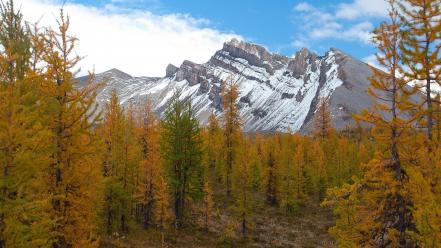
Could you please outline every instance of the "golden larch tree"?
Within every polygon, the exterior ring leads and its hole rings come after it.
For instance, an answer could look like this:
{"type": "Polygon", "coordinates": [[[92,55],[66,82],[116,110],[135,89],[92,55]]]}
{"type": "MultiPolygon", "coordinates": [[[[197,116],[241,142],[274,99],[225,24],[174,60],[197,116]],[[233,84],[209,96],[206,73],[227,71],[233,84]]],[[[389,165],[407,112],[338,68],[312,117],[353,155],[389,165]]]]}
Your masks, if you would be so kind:
{"type": "Polygon", "coordinates": [[[389,0],[390,7],[389,14],[391,20],[387,23],[382,23],[374,32],[374,40],[379,52],[377,56],[378,63],[387,71],[381,71],[373,68],[373,75],[370,79],[371,83],[369,93],[376,101],[371,110],[366,110],[355,117],[373,125],[373,134],[379,146],[374,158],[364,168],[362,179],[353,179],[354,183],[350,185],[345,185],[341,188],[330,190],[326,203],[336,204],[337,208],[336,212],[340,217],[352,218],[352,221],[339,221],[333,232],[338,235],[339,242],[355,245],[383,247],[413,247],[414,243],[409,235],[415,229],[411,210],[412,203],[407,184],[409,176],[404,159],[404,147],[408,144],[402,135],[409,126],[409,122],[402,117],[408,105],[405,83],[397,76],[400,69],[400,35],[401,25],[396,6],[395,0],[389,0]],[[352,216],[343,208],[353,208],[357,210],[352,216]],[[353,229],[348,229],[346,225],[353,225],[353,229]],[[345,204],[354,204],[354,206],[349,206],[345,204]]]}
{"type": "Polygon", "coordinates": [[[15,8],[13,0],[0,3],[0,170],[0,247],[42,247],[48,244],[53,236],[49,228],[54,224],[47,212],[50,207],[45,180],[46,167],[49,157],[47,153],[49,133],[41,117],[43,112],[40,103],[43,99],[40,88],[43,78],[39,70],[34,70],[31,65],[31,58],[41,51],[42,47],[35,44],[32,39],[33,35],[24,23],[22,13],[15,8]]]}
{"type": "Polygon", "coordinates": [[[236,101],[237,101],[239,94],[238,90],[239,88],[238,82],[234,80],[233,76],[230,76],[225,80],[222,93],[223,107],[224,112],[223,117],[224,141],[226,173],[226,188],[227,196],[230,197],[231,195],[231,186],[232,182],[231,176],[235,159],[235,154],[237,147],[237,136],[240,131],[241,124],[240,120],[239,111],[236,101]]]}
{"type": "Polygon", "coordinates": [[[326,98],[319,98],[317,106],[317,109],[314,116],[313,123],[313,134],[317,137],[323,139],[327,138],[330,134],[330,133],[334,131],[331,114],[329,100],[326,98]]]}
{"type": "Polygon", "coordinates": [[[89,76],[87,81],[83,87],[79,87],[78,82],[74,78],[75,74],[73,71],[81,57],[72,55],[77,39],[68,34],[70,22],[61,9],[58,21],[58,30],[48,29],[45,36],[45,49],[42,55],[45,63],[45,80],[42,86],[47,106],[46,113],[47,125],[51,132],[50,155],[51,161],[48,166],[48,183],[52,207],[51,216],[56,221],[53,232],[56,236],[52,247],[91,247],[98,246],[97,228],[96,224],[97,218],[97,206],[101,195],[100,191],[101,177],[96,139],[92,129],[99,117],[96,111],[98,106],[95,102],[96,90],[101,84],[92,83],[93,75],[89,76]]]}
{"type": "Polygon", "coordinates": [[[404,27],[400,29],[401,37],[400,49],[402,54],[401,59],[405,65],[405,69],[401,71],[408,80],[413,81],[418,89],[421,88],[424,92],[422,102],[417,105],[417,117],[422,119],[421,123],[425,128],[428,141],[427,148],[430,153],[433,145],[433,126],[434,122],[433,118],[434,104],[433,94],[434,92],[433,85],[440,84],[441,70],[440,44],[441,40],[440,32],[441,28],[441,0],[405,0],[400,2],[400,16],[404,27]]]}
{"type": "Polygon", "coordinates": [[[139,221],[143,224],[144,228],[152,226],[154,201],[156,185],[163,169],[161,168],[159,140],[159,121],[153,112],[151,102],[147,99],[140,107],[138,111],[138,134],[142,148],[142,159],[139,164],[139,172],[137,181],[138,181],[136,193],[136,202],[137,200],[136,214],[139,221]]]}

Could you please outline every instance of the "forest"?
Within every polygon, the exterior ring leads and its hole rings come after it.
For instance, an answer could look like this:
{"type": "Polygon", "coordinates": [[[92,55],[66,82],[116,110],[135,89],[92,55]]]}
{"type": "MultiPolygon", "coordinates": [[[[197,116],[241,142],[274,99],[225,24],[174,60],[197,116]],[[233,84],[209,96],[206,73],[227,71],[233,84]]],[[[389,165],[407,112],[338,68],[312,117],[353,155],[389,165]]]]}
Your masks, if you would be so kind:
{"type": "Polygon", "coordinates": [[[94,83],[94,73],[90,72],[87,82],[81,84],[77,79],[77,65],[81,59],[74,51],[78,39],[69,32],[70,16],[60,9],[56,29],[26,22],[13,0],[4,0],[0,9],[0,247],[356,247],[441,247],[441,98],[435,87],[441,85],[441,2],[437,0],[389,0],[389,20],[375,28],[372,38],[377,48],[377,59],[382,69],[373,68],[369,93],[375,100],[373,107],[353,116],[355,124],[341,130],[334,128],[327,98],[320,100],[311,133],[245,133],[242,129],[238,105],[239,89],[235,78],[229,78],[223,82],[222,96],[223,116],[217,119],[212,113],[207,126],[200,125],[192,107],[191,100],[183,99],[179,90],[175,91],[164,116],[157,117],[148,98],[144,103],[122,107],[115,91],[102,111],[96,103],[96,91],[107,82],[94,83]],[[325,213],[317,221],[328,221],[321,234],[312,233],[310,238],[300,231],[294,242],[283,236],[290,228],[311,229],[316,227],[297,226],[313,212],[325,213]],[[418,96],[419,102],[410,101],[410,96],[418,96]],[[268,226],[277,234],[261,229],[268,226]],[[275,238],[261,236],[262,231],[275,238]]]}

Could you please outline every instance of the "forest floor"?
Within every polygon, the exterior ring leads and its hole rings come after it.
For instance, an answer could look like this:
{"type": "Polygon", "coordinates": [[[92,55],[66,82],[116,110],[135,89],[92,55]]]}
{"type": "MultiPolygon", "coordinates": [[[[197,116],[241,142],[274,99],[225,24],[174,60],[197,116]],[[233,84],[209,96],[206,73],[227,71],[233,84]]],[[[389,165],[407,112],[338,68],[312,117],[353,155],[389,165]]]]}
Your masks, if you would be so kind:
{"type": "MultiPolygon", "coordinates": [[[[335,247],[334,241],[327,231],[334,223],[331,211],[320,207],[318,203],[309,202],[298,208],[295,214],[286,214],[279,209],[263,205],[257,206],[253,209],[253,213],[250,218],[250,230],[247,234],[247,238],[243,238],[240,233],[239,222],[234,216],[234,210],[224,206],[216,205],[217,209],[222,209],[222,215],[219,210],[212,219],[208,232],[202,228],[203,224],[201,217],[197,222],[187,226],[178,232],[171,230],[167,231],[165,235],[165,244],[163,247],[226,247],[312,247],[335,247]]],[[[128,236],[108,238],[104,238],[102,248],[149,247],[161,247],[161,236],[157,230],[132,230],[128,236]]]]}

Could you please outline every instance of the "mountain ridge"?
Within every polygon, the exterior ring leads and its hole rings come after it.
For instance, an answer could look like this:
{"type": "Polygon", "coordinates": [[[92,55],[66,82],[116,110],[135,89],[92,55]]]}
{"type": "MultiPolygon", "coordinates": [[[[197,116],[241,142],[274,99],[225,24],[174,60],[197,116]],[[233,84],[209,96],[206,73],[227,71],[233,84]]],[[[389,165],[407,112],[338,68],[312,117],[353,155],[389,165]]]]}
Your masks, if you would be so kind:
{"type": "Polygon", "coordinates": [[[165,69],[165,77],[134,77],[117,69],[112,69],[96,75],[95,81],[106,81],[107,85],[98,92],[98,102],[103,108],[110,95],[111,90],[115,89],[118,93],[122,104],[126,105],[130,102],[136,104],[148,98],[152,101],[156,114],[162,115],[173,92],[178,87],[182,89],[182,99],[191,99],[197,116],[202,124],[206,124],[209,115],[213,110],[217,117],[222,117],[222,100],[220,94],[223,86],[223,82],[230,74],[236,80],[240,79],[238,104],[243,122],[244,131],[297,131],[306,132],[310,131],[319,98],[326,98],[330,101],[331,115],[338,130],[352,123],[352,114],[372,105],[372,99],[366,92],[369,85],[368,78],[371,74],[371,67],[364,63],[336,48],[330,48],[324,55],[320,56],[304,48],[300,50],[291,57],[269,52],[265,47],[234,39],[224,44],[222,49],[218,50],[206,63],[199,64],[186,60],[178,67],[170,63],[165,69]]]}

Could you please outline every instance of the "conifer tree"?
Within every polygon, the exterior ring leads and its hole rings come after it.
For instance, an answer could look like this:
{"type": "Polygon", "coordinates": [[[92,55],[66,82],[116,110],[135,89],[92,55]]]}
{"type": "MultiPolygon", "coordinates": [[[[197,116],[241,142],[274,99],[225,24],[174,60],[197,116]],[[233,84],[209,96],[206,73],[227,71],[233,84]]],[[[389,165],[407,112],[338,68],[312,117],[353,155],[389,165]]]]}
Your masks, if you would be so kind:
{"type": "Polygon", "coordinates": [[[276,183],[277,185],[276,178],[277,178],[276,174],[277,172],[274,151],[271,147],[268,152],[267,165],[267,174],[266,191],[266,195],[267,203],[271,205],[275,205],[278,203],[277,194],[277,188],[276,183]]]}
{"type": "Polygon", "coordinates": [[[328,99],[324,98],[320,98],[318,102],[318,105],[317,110],[314,117],[313,126],[314,129],[313,132],[315,136],[320,138],[323,139],[327,138],[332,131],[333,131],[332,118],[331,116],[329,103],[328,99]]]}
{"type": "Polygon", "coordinates": [[[305,188],[306,190],[306,181],[305,172],[306,174],[305,167],[305,162],[303,146],[302,144],[299,144],[296,149],[295,154],[293,159],[294,161],[294,175],[295,173],[294,187],[295,195],[296,199],[300,201],[304,199],[306,195],[305,188]]]}
{"type": "Polygon", "coordinates": [[[52,206],[51,216],[56,221],[53,232],[56,236],[52,247],[67,247],[71,246],[84,247],[98,246],[98,239],[96,235],[97,205],[101,194],[99,193],[101,178],[96,141],[96,137],[93,133],[92,128],[100,117],[96,112],[97,106],[95,102],[96,90],[101,84],[93,84],[93,75],[89,76],[88,80],[83,87],[78,87],[73,70],[81,58],[72,55],[77,39],[68,34],[70,22],[61,9],[58,21],[58,30],[47,29],[45,40],[46,47],[42,56],[45,63],[45,80],[42,86],[47,105],[46,114],[46,121],[51,134],[51,139],[49,152],[51,160],[48,167],[48,179],[50,198],[52,206]]]}
{"type": "Polygon", "coordinates": [[[155,192],[155,204],[154,213],[155,221],[159,230],[161,234],[161,247],[164,247],[165,243],[164,238],[165,234],[165,230],[172,216],[170,212],[169,205],[169,199],[168,188],[166,180],[161,176],[159,176],[157,185],[157,189],[155,192]]]}
{"type": "Polygon", "coordinates": [[[209,167],[215,167],[218,162],[217,160],[218,158],[217,154],[218,150],[217,142],[219,138],[220,128],[216,117],[213,111],[209,116],[208,121],[208,135],[207,140],[208,138],[207,146],[207,150],[206,152],[209,159],[208,163],[209,167]]]}
{"type": "Polygon", "coordinates": [[[313,189],[313,193],[316,194],[319,201],[323,200],[325,196],[326,191],[328,184],[328,170],[325,159],[325,155],[321,146],[317,140],[312,143],[312,147],[310,147],[312,156],[310,174],[311,181],[313,189]]]}
{"type": "Polygon", "coordinates": [[[434,99],[433,115],[435,128],[434,126],[434,133],[435,139],[434,137],[435,143],[438,147],[439,146],[441,139],[441,94],[437,93],[434,99]]]}
{"type": "Polygon", "coordinates": [[[126,217],[128,213],[130,197],[126,189],[125,183],[126,153],[125,131],[126,119],[124,112],[120,104],[116,90],[112,90],[110,101],[107,104],[104,116],[104,121],[101,132],[104,139],[105,149],[103,161],[103,170],[105,189],[104,210],[103,217],[105,221],[105,228],[108,235],[116,231],[125,231],[126,227],[126,217]]]}
{"type": "Polygon", "coordinates": [[[256,134],[254,141],[254,145],[253,147],[255,156],[251,158],[252,160],[251,169],[252,181],[253,191],[259,191],[263,185],[263,169],[265,160],[264,157],[265,156],[264,151],[264,139],[261,134],[256,134]]]}
{"type": "Polygon", "coordinates": [[[184,222],[187,209],[188,198],[195,200],[199,200],[202,196],[203,186],[203,174],[200,131],[197,120],[192,109],[191,102],[180,100],[181,91],[178,89],[174,94],[166,111],[162,122],[161,145],[162,156],[164,159],[168,174],[173,196],[172,198],[175,217],[175,228],[181,228],[184,222]]]}
{"type": "Polygon", "coordinates": [[[441,36],[439,35],[441,27],[440,17],[441,17],[441,0],[425,0],[421,1],[411,0],[406,0],[400,3],[401,17],[404,27],[401,31],[401,38],[402,42],[400,47],[403,56],[401,58],[406,67],[403,71],[405,75],[411,80],[416,80],[418,87],[422,87],[425,93],[422,105],[418,106],[420,115],[424,120],[423,125],[425,126],[428,142],[428,151],[431,152],[433,139],[433,100],[432,96],[433,92],[433,84],[440,83],[441,73],[441,69],[439,65],[441,64],[440,48],[441,36]]]}
{"type": "Polygon", "coordinates": [[[439,220],[441,215],[439,206],[441,201],[440,197],[441,193],[440,185],[441,179],[441,172],[438,159],[438,134],[437,119],[440,102],[435,95],[435,87],[440,85],[441,79],[441,34],[441,0],[426,0],[422,1],[404,0],[400,3],[400,12],[403,23],[401,51],[402,51],[402,60],[405,65],[403,73],[409,81],[413,81],[418,89],[423,91],[421,102],[417,104],[415,114],[426,135],[423,143],[419,142],[420,136],[414,139],[413,147],[408,150],[409,156],[405,159],[418,166],[409,166],[407,170],[409,188],[413,195],[412,203],[413,220],[418,230],[418,235],[414,235],[420,246],[429,246],[435,239],[439,243],[441,236],[440,221],[429,221],[430,219],[439,220]]]}
{"type": "Polygon", "coordinates": [[[148,228],[152,223],[153,217],[154,199],[157,181],[163,170],[160,163],[159,134],[159,121],[153,113],[151,104],[148,100],[139,108],[138,125],[138,134],[142,148],[142,159],[139,164],[139,169],[137,189],[136,191],[137,209],[136,213],[137,217],[143,224],[144,228],[148,228]]]}
{"type": "Polygon", "coordinates": [[[33,47],[32,36],[28,27],[24,24],[21,12],[15,9],[13,0],[0,3],[0,166],[1,170],[0,185],[0,247],[42,247],[49,243],[52,237],[49,229],[53,223],[47,213],[49,206],[47,188],[44,182],[46,169],[44,165],[49,159],[46,152],[47,147],[48,133],[41,120],[37,103],[42,100],[41,91],[39,87],[43,78],[40,73],[31,67],[31,57],[38,52],[33,47]]]}
{"type": "Polygon", "coordinates": [[[122,226],[124,231],[128,231],[129,226],[129,222],[134,215],[134,211],[136,183],[136,175],[138,175],[138,169],[140,161],[142,156],[141,151],[141,147],[136,132],[137,130],[135,116],[135,108],[132,102],[130,102],[127,108],[126,113],[126,118],[124,124],[124,157],[123,182],[123,186],[126,193],[129,197],[129,201],[127,211],[127,213],[123,213],[122,220],[122,226]]]}
{"type": "Polygon", "coordinates": [[[219,125],[217,118],[213,111],[208,118],[208,124],[205,141],[206,142],[205,147],[206,147],[205,154],[207,166],[208,168],[209,178],[215,178],[220,182],[224,179],[224,175],[223,175],[225,171],[223,167],[223,152],[222,154],[223,141],[222,130],[219,125]]]}
{"type": "Polygon", "coordinates": [[[231,176],[235,159],[235,150],[237,146],[237,136],[240,131],[241,122],[240,121],[239,110],[237,106],[236,101],[238,97],[238,84],[231,75],[229,76],[224,83],[224,86],[222,94],[224,114],[224,118],[223,122],[224,126],[225,150],[226,156],[225,155],[226,175],[226,192],[228,197],[232,196],[231,195],[231,176]]]}
{"type": "Polygon", "coordinates": [[[211,218],[213,215],[214,207],[213,196],[213,192],[207,180],[206,180],[204,184],[203,193],[204,191],[203,209],[204,223],[204,227],[207,232],[209,229],[211,218]]]}
{"type": "Polygon", "coordinates": [[[294,208],[295,202],[295,188],[294,188],[296,177],[293,158],[292,153],[293,152],[292,147],[293,146],[291,134],[282,134],[281,141],[278,158],[280,166],[279,171],[281,184],[280,182],[280,206],[285,209],[287,213],[291,212],[294,208]]]}
{"type": "Polygon", "coordinates": [[[414,232],[414,224],[411,210],[412,206],[412,201],[409,195],[407,166],[403,158],[403,148],[406,142],[402,135],[409,124],[402,117],[402,111],[407,109],[407,95],[404,89],[405,85],[397,76],[399,69],[400,53],[399,55],[400,30],[401,24],[399,20],[395,0],[390,0],[389,23],[382,23],[374,32],[374,38],[380,53],[377,57],[380,64],[387,69],[387,73],[375,69],[371,78],[371,86],[368,92],[377,100],[372,110],[363,112],[358,118],[374,125],[375,138],[380,145],[385,144],[386,152],[380,150],[364,169],[364,175],[361,180],[355,179],[353,185],[345,185],[340,189],[331,190],[327,203],[332,202],[338,207],[336,211],[340,218],[346,217],[347,211],[341,211],[345,208],[349,208],[348,204],[354,204],[357,211],[352,221],[339,221],[333,232],[340,234],[339,242],[355,245],[386,247],[411,247],[415,245],[408,233],[414,232]],[[352,229],[348,229],[345,225],[354,225],[352,229]]]}
{"type": "Polygon", "coordinates": [[[237,158],[237,166],[234,171],[234,185],[235,197],[236,203],[234,207],[239,217],[240,225],[240,230],[243,238],[247,236],[250,228],[253,205],[251,193],[252,191],[252,183],[250,167],[251,161],[251,156],[256,155],[251,152],[249,143],[246,138],[241,137],[239,145],[241,149],[238,149],[237,158]]]}

